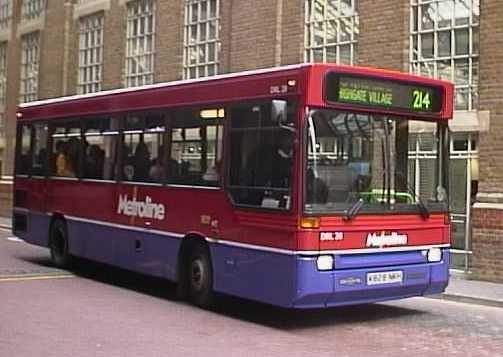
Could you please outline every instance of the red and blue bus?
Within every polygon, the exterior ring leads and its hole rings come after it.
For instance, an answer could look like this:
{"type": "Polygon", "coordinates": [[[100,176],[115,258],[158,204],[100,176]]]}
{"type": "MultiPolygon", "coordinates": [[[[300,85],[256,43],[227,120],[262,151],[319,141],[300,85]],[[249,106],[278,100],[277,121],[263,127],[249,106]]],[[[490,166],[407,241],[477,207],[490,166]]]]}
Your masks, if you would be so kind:
{"type": "Polygon", "coordinates": [[[450,83],[390,71],[325,64],[305,64],[46,100],[21,105],[18,109],[13,222],[13,233],[27,242],[49,248],[54,265],[64,267],[76,256],[177,282],[178,293],[198,306],[209,306],[218,292],[288,308],[315,308],[373,302],[439,293],[448,285],[450,226],[448,207],[448,121],[453,115],[453,87],[450,83]],[[408,154],[412,137],[425,130],[435,131],[435,156],[429,158],[431,178],[419,184],[408,154]]]}

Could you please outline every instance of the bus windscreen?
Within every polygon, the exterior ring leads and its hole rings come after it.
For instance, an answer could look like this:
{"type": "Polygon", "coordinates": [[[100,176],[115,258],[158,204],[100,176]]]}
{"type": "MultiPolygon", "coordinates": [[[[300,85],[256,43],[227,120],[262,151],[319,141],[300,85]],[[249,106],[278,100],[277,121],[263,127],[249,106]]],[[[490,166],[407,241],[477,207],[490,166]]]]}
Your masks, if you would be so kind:
{"type": "Polygon", "coordinates": [[[440,114],[442,107],[444,94],[442,88],[438,87],[414,83],[389,80],[357,75],[353,75],[331,72],[327,74],[325,82],[325,94],[326,100],[332,104],[342,104],[355,106],[365,108],[372,108],[387,109],[396,112],[416,114],[426,113],[429,114],[440,114]]]}

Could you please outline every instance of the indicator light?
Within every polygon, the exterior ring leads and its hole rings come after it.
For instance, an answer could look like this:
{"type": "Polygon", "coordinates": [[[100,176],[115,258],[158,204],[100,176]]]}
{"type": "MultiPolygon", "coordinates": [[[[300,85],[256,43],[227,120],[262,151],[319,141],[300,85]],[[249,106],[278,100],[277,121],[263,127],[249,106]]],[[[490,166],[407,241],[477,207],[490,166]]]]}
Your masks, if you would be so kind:
{"type": "Polygon", "coordinates": [[[320,227],[320,219],[317,217],[303,217],[301,220],[301,228],[307,228],[316,229],[320,227]]]}

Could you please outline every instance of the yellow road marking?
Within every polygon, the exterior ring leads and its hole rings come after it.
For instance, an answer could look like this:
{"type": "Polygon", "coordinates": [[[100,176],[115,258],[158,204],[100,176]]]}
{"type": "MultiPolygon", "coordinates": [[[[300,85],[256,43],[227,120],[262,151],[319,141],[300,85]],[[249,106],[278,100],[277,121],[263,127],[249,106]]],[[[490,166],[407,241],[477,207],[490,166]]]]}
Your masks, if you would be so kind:
{"type": "Polygon", "coordinates": [[[76,276],[72,274],[61,274],[59,275],[50,275],[28,276],[14,276],[0,277],[0,282],[22,281],[40,280],[61,279],[69,278],[73,278],[76,276]]]}

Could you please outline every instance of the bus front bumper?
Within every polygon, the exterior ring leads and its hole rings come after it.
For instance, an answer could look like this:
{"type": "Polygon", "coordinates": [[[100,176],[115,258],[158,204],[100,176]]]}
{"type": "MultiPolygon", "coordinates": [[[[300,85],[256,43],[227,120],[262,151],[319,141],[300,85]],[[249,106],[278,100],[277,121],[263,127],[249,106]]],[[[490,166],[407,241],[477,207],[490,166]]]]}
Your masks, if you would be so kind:
{"type": "MultiPolygon", "coordinates": [[[[448,283],[449,271],[449,256],[448,249],[442,249],[442,261],[434,263],[422,262],[408,263],[392,265],[374,262],[374,266],[354,268],[338,268],[336,256],[334,270],[320,271],[317,266],[317,257],[297,257],[297,279],[295,296],[292,307],[297,308],[315,308],[368,303],[441,293],[445,290],[448,283]]],[[[402,254],[398,253],[394,256],[399,261],[402,254]]]]}

